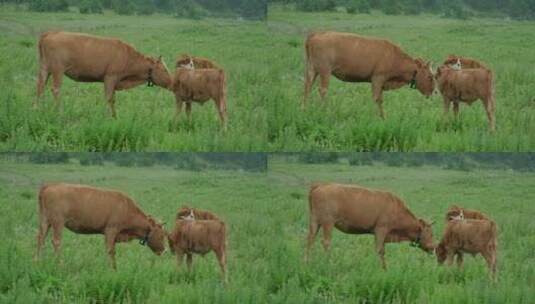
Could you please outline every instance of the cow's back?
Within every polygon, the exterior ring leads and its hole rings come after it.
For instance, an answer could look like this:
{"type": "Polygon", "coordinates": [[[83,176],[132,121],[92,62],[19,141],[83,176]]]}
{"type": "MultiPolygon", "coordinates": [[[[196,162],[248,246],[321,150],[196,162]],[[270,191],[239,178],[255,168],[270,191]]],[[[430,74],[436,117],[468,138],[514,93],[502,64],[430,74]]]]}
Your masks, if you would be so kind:
{"type": "Polygon", "coordinates": [[[82,185],[59,183],[42,186],[39,202],[41,212],[54,219],[67,220],[65,224],[68,228],[76,232],[85,233],[93,233],[98,232],[111,222],[121,223],[126,219],[122,218],[130,216],[129,212],[138,210],[133,201],[127,196],[121,192],[110,190],[100,189],[82,185]]]}
{"type": "Polygon", "coordinates": [[[495,222],[491,220],[465,219],[463,220],[456,220],[450,221],[447,225],[444,238],[446,243],[463,249],[468,252],[480,252],[487,249],[496,247],[497,234],[497,230],[495,222]]]}
{"type": "Polygon", "coordinates": [[[350,33],[328,32],[319,32],[310,34],[307,39],[305,44],[308,61],[318,70],[327,68],[331,71],[333,75],[342,80],[351,82],[370,81],[372,76],[376,74],[388,74],[393,65],[401,63],[399,61],[408,56],[396,45],[387,40],[365,37],[350,33]]]}
{"type": "MultiPolygon", "coordinates": [[[[396,196],[388,192],[369,189],[355,185],[333,184],[317,185],[311,190],[309,200],[311,211],[315,216],[326,221],[333,221],[339,223],[343,226],[347,226],[347,230],[356,229],[368,230],[373,229],[375,224],[379,222],[390,222],[392,217],[399,215],[405,208],[403,202],[396,196]]],[[[344,227],[337,227],[345,231],[344,227]]]]}

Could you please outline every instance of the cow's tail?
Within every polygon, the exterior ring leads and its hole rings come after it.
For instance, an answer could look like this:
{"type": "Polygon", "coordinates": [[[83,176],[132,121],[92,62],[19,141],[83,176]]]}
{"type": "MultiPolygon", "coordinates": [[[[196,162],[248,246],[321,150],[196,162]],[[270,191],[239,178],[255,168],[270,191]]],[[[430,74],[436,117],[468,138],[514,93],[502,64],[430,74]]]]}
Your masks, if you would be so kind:
{"type": "Polygon", "coordinates": [[[226,128],[227,120],[227,89],[226,76],[223,70],[219,68],[219,103],[218,105],[219,109],[218,109],[221,117],[222,123],[224,128],[226,128]]]}
{"type": "Polygon", "coordinates": [[[489,105],[488,106],[492,116],[493,117],[492,126],[491,126],[494,132],[495,127],[496,111],[496,105],[495,84],[495,77],[493,72],[489,68],[488,70],[489,74],[487,87],[489,91],[488,94],[489,97],[488,100],[489,105]]]}
{"type": "Polygon", "coordinates": [[[488,245],[490,250],[494,252],[496,251],[497,247],[497,235],[498,231],[497,226],[494,221],[490,220],[490,232],[489,232],[491,237],[488,245]]]}
{"type": "Polygon", "coordinates": [[[312,63],[311,54],[311,40],[316,33],[310,33],[307,37],[304,44],[305,48],[305,56],[304,61],[305,65],[304,74],[304,87],[303,106],[305,106],[312,87],[315,75],[315,71],[312,63]]]}

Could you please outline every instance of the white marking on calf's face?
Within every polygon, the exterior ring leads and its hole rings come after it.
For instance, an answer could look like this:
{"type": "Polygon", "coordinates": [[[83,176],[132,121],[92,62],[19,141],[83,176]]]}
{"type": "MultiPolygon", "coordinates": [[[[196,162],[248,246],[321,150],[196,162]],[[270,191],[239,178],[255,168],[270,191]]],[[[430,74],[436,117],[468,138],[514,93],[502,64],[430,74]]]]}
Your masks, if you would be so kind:
{"type": "Polygon", "coordinates": [[[191,57],[189,58],[189,62],[185,64],[181,64],[180,67],[192,70],[194,69],[194,63],[191,57]]]}
{"type": "Polygon", "coordinates": [[[457,70],[457,71],[462,69],[462,64],[460,60],[460,58],[458,58],[455,64],[450,65],[450,66],[453,70],[457,70]]]}
{"type": "Polygon", "coordinates": [[[194,215],[193,210],[190,210],[190,213],[188,215],[184,216],[182,216],[182,219],[185,220],[195,220],[195,216],[194,215]]]}

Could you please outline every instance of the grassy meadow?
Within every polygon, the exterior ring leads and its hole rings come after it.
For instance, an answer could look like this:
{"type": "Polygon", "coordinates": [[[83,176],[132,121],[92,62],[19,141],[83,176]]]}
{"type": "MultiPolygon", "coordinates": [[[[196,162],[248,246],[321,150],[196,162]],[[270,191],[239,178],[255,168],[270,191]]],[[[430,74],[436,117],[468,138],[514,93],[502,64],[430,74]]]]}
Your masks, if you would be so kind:
{"type": "Polygon", "coordinates": [[[534,224],[533,220],[535,195],[531,189],[535,181],[535,174],[511,171],[477,170],[471,172],[444,170],[433,167],[409,168],[394,168],[381,165],[354,167],[346,164],[310,165],[288,163],[272,156],[268,173],[249,173],[238,171],[216,171],[190,172],[161,167],[133,168],[106,166],[81,166],[76,163],[57,165],[38,165],[0,161],[0,226],[4,228],[5,237],[0,246],[0,303],[11,303],[267,303],[530,303],[535,290],[534,224]],[[185,201],[196,207],[213,210],[226,221],[228,228],[228,256],[229,282],[226,286],[219,282],[219,270],[213,254],[194,258],[194,272],[176,271],[175,258],[168,253],[158,258],[147,249],[134,242],[117,245],[117,271],[113,272],[109,266],[102,236],[80,236],[65,230],[63,238],[63,264],[56,264],[49,238],[46,243],[42,260],[36,263],[32,261],[38,222],[36,192],[43,181],[66,181],[123,190],[135,199],[144,211],[167,222],[166,227],[171,227],[176,209],[185,201]],[[499,228],[498,282],[494,284],[489,281],[483,258],[465,257],[465,271],[438,266],[434,257],[405,243],[386,245],[387,271],[382,271],[373,247],[373,237],[345,235],[337,231],[333,235],[332,250],[328,256],[323,252],[318,238],[309,265],[302,262],[308,219],[307,186],[314,181],[331,181],[357,183],[371,187],[391,190],[401,196],[417,216],[435,220],[434,233],[437,241],[443,229],[443,213],[451,203],[457,202],[466,207],[479,209],[494,218],[499,228]]]}
{"type": "Polygon", "coordinates": [[[269,33],[262,22],[243,21],[228,19],[186,20],[164,15],[138,16],[119,16],[107,11],[104,15],[83,15],[76,13],[35,13],[16,11],[10,6],[0,5],[0,150],[9,151],[264,151],[267,147],[267,115],[264,104],[271,94],[266,79],[272,77],[264,67],[270,64],[269,33]],[[104,96],[102,83],[91,84],[75,82],[65,77],[61,92],[64,108],[63,113],[55,108],[49,82],[40,109],[34,111],[31,106],[36,94],[36,79],[38,68],[37,42],[39,34],[47,30],[66,30],[119,38],[134,45],[139,51],[152,56],[162,55],[170,70],[174,73],[174,61],[177,54],[188,53],[211,58],[225,68],[228,88],[227,101],[229,123],[227,132],[221,132],[218,117],[213,101],[209,101],[203,105],[195,104],[192,110],[193,122],[188,124],[184,108],[178,128],[170,124],[175,112],[175,95],[160,87],[149,88],[144,85],[116,93],[117,120],[112,119],[104,96]]]}
{"type": "Polygon", "coordinates": [[[535,45],[535,23],[495,19],[454,20],[431,15],[409,16],[388,16],[375,12],[371,15],[353,15],[343,12],[321,13],[301,13],[278,6],[270,6],[268,27],[277,53],[273,54],[279,59],[272,62],[270,74],[278,75],[274,83],[269,86],[273,88],[268,107],[269,142],[271,150],[298,151],[308,150],[347,151],[531,151],[535,148],[535,85],[535,54],[532,50],[535,45]],[[461,105],[460,118],[455,120],[450,109],[450,117],[444,118],[442,97],[438,95],[427,99],[417,91],[407,87],[384,93],[385,122],[379,118],[376,104],[372,100],[370,84],[343,83],[332,76],[325,104],[321,103],[318,92],[319,78],[314,87],[306,111],[300,110],[303,94],[304,54],[303,44],[307,33],[318,30],[334,30],[390,39],[414,57],[422,57],[435,63],[435,67],[451,53],[479,59],[487,64],[494,70],[496,77],[497,132],[493,135],[488,132],[487,118],[482,103],[478,101],[471,106],[461,105]]]}

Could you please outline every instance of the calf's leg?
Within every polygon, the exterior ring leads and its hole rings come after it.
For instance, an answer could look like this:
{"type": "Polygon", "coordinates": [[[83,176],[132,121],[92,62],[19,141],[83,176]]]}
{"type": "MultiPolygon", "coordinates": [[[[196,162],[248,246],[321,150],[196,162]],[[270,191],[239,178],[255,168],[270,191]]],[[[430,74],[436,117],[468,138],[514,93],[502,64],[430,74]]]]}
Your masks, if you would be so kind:
{"type": "Polygon", "coordinates": [[[459,113],[459,102],[457,101],[453,101],[453,111],[456,118],[458,117],[459,113]]]}
{"type": "Polygon", "coordinates": [[[463,267],[463,254],[461,252],[457,252],[456,254],[457,258],[457,265],[459,269],[462,269],[463,267]]]}
{"type": "MultiPolygon", "coordinates": [[[[181,114],[183,102],[181,98],[180,98],[178,94],[175,94],[176,108],[175,115],[173,120],[173,124],[176,125],[178,122],[180,114],[181,114]]],[[[188,103],[186,101],[186,108],[188,103]]],[[[189,110],[191,111],[191,107],[189,110]]],[[[188,114],[188,118],[189,120],[189,116],[188,114]]]]}
{"type": "Polygon", "coordinates": [[[221,269],[222,279],[225,283],[227,282],[226,265],[226,254],[224,248],[215,251],[215,252],[219,265],[221,269]]]}
{"type": "Polygon", "coordinates": [[[192,267],[192,255],[191,253],[187,253],[186,255],[186,259],[187,263],[188,271],[191,271],[192,267]]]}
{"type": "Polygon", "coordinates": [[[492,101],[488,100],[484,103],[485,110],[487,115],[489,125],[489,129],[493,132],[495,131],[495,113],[492,101]]]}

